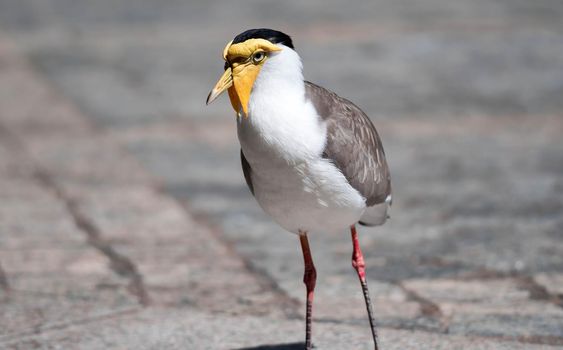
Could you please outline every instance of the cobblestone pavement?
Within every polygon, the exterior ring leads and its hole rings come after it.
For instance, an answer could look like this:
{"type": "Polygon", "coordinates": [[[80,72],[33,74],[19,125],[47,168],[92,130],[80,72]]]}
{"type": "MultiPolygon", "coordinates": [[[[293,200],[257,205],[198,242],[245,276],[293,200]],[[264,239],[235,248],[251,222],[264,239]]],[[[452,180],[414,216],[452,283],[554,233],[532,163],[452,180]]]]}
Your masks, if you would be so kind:
{"type": "MultiPolygon", "coordinates": [[[[383,349],[561,349],[563,345],[563,3],[552,0],[444,1],[282,1],[207,2],[130,0],[21,0],[0,2],[0,349],[301,349],[304,292],[299,244],[295,236],[283,232],[263,214],[247,190],[239,166],[234,117],[226,98],[206,108],[203,100],[221,72],[220,52],[227,41],[247,27],[275,27],[292,35],[304,62],[306,77],[352,99],[372,117],[382,135],[392,171],[394,190],[392,218],[384,227],[360,230],[383,349]]],[[[350,264],[351,242],[345,232],[310,237],[318,272],[314,339],[319,349],[368,349],[371,345],[361,292],[350,264]]]]}

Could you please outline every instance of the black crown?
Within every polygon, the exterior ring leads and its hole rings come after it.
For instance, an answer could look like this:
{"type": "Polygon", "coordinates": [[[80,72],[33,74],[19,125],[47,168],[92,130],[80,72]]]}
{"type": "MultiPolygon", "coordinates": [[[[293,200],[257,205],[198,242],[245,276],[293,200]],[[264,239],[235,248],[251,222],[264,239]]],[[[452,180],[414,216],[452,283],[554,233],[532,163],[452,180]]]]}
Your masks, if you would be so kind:
{"type": "Polygon", "coordinates": [[[293,49],[294,48],[291,37],[286,34],[282,32],[270,29],[264,28],[257,29],[251,29],[247,30],[240,34],[235,37],[232,43],[234,44],[243,42],[249,39],[264,39],[269,41],[275,44],[282,44],[293,49]]]}

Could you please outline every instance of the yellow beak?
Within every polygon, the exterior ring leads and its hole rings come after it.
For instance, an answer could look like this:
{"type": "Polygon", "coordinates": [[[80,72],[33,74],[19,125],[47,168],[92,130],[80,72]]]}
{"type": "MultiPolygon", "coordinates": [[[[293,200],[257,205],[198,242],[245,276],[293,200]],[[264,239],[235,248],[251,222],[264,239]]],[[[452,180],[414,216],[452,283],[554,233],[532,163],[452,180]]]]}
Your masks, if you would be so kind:
{"type": "Polygon", "coordinates": [[[206,103],[207,105],[214,101],[220,94],[233,85],[232,68],[228,67],[215,86],[210,92],[207,98],[206,103]]]}

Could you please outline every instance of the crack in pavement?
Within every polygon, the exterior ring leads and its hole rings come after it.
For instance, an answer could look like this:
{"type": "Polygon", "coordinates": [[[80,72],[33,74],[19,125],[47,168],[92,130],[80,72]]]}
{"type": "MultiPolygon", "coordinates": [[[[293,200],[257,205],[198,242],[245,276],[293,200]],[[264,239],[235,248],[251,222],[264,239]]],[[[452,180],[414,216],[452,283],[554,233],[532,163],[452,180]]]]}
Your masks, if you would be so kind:
{"type": "Polygon", "coordinates": [[[421,313],[424,316],[441,319],[444,316],[439,306],[430,300],[421,296],[416,292],[406,287],[400,282],[394,284],[406,293],[408,300],[413,301],[419,304],[421,313]]]}
{"type": "Polygon", "coordinates": [[[79,207],[76,201],[66,196],[62,189],[60,189],[45,170],[36,169],[36,177],[44,186],[54,191],[57,196],[64,203],[76,226],[87,235],[88,243],[99,251],[109,259],[110,263],[110,268],[117,274],[128,279],[129,283],[127,288],[130,293],[135,296],[141,305],[146,306],[150,305],[150,299],[147,291],[144,285],[143,277],[131,259],[115,250],[109,241],[103,238],[98,228],[93,222],[80,212],[79,207]]]}
{"type": "Polygon", "coordinates": [[[294,319],[301,318],[300,308],[300,301],[292,297],[280,286],[276,280],[265,271],[254,264],[247,258],[237,252],[234,244],[225,237],[220,227],[212,223],[206,215],[201,213],[193,213],[185,202],[177,200],[181,207],[192,215],[195,221],[208,228],[210,232],[216,240],[226,247],[228,254],[242,263],[245,269],[250,275],[254,276],[259,286],[262,290],[271,292],[276,298],[282,306],[282,311],[288,319],[294,319]]]}
{"type": "Polygon", "coordinates": [[[527,291],[529,292],[528,298],[532,300],[542,301],[551,303],[563,309],[563,294],[550,293],[547,288],[536,281],[532,276],[514,271],[507,272],[497,271],[485,268],[482,268],[474,272],[461,277],[460,280],[475,280],[498,279],[513,279],[520,289],[527,291]]]}
{"type": "MultiPolygon", "coordinates": [[[[136,266],[128,257],[116,251],[110,243],[102,237],[99,230],[95,224],[80,212],[77,203],[67,196],[61,187],[56,184],[47,170],[43,169],[41,165],[34,161],[32,156],[28,153],[25,146],[17,136],[12,133],[4,126],[0,123],[0,134],[9,147],[20,154],[27,161],[33,166],[33,172],[36,179],[43,187],[53,192],[56,197],[62,201],[78,229],[86,234],[88,243],[99,251],[109,259],[111,269],[117,274],[129,280],[127,288],[130,293],[135,297],[141,305],[146,306],[150,304],[150,299],[144,285],[143,278],[136,266]]],[[[5,284],[7,287],[7,280],[0,266],[0,287],[5,284]]]]}
{"type": "Polygon", "coordinates": [[[10,287],[8,279],[6,274],[2,266],[1,261],[0,264],[0,289],[2,289],[5,293],[9,293],[10,291],[10,287]]]}
{"type": "Polygon", "coordinates": [[[406,293],[407,299],[418,303],[420,308],[420,312],[422,316],[437,320],[440,324],[440,329],[442,333],[448,333],[450,321],[450,318],[445,315],[444,314],[439,306],[439,305],[424,297],[419,294],[415,291],[408,288],[401,282],[393,283],[406,293]]]}
{"type": "Polygon", "coordinates": [[[517,283],[520,288],[529,292],[529,296],[528,297],[532,300],[537,300],[549,302],[563,309],[563,296],[560,294],[550,293],[547,288],[538,283],[533,277],[529,276],[516,276],[515,278],[517,283]]]}

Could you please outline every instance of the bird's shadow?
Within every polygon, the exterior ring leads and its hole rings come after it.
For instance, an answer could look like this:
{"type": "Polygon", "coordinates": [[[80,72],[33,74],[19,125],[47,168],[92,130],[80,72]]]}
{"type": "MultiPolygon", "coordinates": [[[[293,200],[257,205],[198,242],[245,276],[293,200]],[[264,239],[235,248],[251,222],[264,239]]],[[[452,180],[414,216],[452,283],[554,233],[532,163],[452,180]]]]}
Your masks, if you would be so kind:
{"type": "Polygon", "coordinates": [[[303,350],[305,347],[305,343],[301,342],[299,343],[278,344],[268,345],[260,345],[255,347],[251,347],[236,349],[232,349],[235,350],[303,350]]]}

